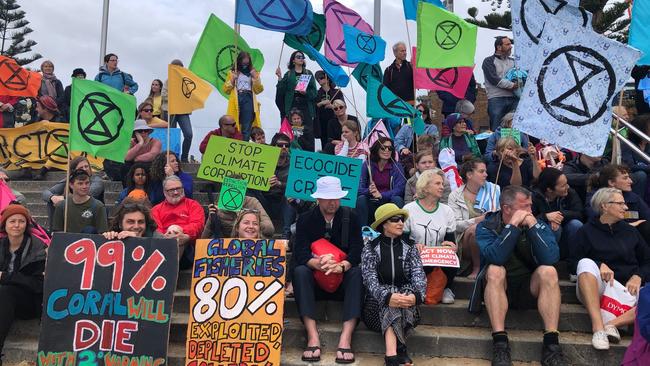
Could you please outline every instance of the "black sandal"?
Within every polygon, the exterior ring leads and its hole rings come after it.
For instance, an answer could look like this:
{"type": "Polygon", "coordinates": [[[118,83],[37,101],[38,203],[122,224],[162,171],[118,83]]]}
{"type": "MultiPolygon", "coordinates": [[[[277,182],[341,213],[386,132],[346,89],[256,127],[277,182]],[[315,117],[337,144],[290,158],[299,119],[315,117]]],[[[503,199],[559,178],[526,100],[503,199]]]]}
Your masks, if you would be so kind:
{"type": "Polygon", "coordinates": [[[319,346],[310,346],[306,347],[301,358],[303,362],[320,362],[321,358],[321,352],[322,354],[321,347],[319,346]],[[311,351],[312,353],[312,357],[305,357],[304,353],[307,351],[311,351]],[[313,356],[316,350],[321,351],[318,356],[313,356]]]}
{"type": "Polygon", "coordinates": [[[353,358],[349,359],[342,358],[336,357],[335,362],[338,364],[350,364],[355,362],[354,352],[352,349],[348,348],[338,348],[337,351],[342,353],[343,357],[347,353],[353,354],[353,358]]]}

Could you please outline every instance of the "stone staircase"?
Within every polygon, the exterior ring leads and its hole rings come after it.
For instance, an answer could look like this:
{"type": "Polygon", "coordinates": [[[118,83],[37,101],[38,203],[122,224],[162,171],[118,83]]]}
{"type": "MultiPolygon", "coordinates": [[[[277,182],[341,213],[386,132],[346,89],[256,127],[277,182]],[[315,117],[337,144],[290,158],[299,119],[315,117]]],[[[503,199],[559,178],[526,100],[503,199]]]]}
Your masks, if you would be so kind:
{"type": "MultiPolygon", "coordinates": [[[[452,305],[423,306],[421,310],[422,322],[408,342],[409,349],[418,365],[489,365],[492,350],[489,320],[486,311],[477,316],[467,312],[467,305],[473,282],[463,278],[456,278],[456,303],[452,305]]],[[[558,269],[561,274],[562,307],[559,326],[561,333],[560,340],[564,351],[571,365],[619,365],[631,337],[626,335],[620,345],[612,345],[609,351],[595,351],[591,345],[591,327],[589,318],[584,309],[577,301],[574,284],[569,282],[565,266],[559,263],[558,269]]],[[[541,352],[541,342],[543,325],[540,317],[536,311],[509,311],[506,323],[510,338],[513,358],[517,365],[538,364],[541,352]]],[[[186,332],[189,314],[190,270],[179,273],[178,287],[175,296],[169,343],[169,364],[173,366],[184,366],[186,332]]],[[[39,320],[16,321],[5,345],[5,364],[14,364],[24,360],[34,360],[38,344],[39,320]]],[[[319,302],[317,311],[323,351],[321,365],[332,365],[340,331],[340,304],[335,302],[319,302]]],[[[294,300],[288,298],[285,307],[285,330],[283,338],[282,365],[305,365],[299,358],[306,340],[294,300]]],[[[49,172],[46,181],[24,181],[14,180],[9,184],[26,196],[29,209],[40,224],[46,225],[46,205],[40,198],[41,191],[64,178],[63,172],[49,172]]],[[[353,343],[358,365],[383,365],[383,343],[382,335],[368,331],[361,322],[355,333],[353,343]]],[[[106,182],[105,201],[110,211],[121,188],[120,182],[106,182]]],[[[208,195],[205,191],[210,183],[196,179],[194,186],[194,197],[204,206],[209,205],[208,195]]],[[[186,172],[194,175],[199,165],[183,166],[186,172]]]]}

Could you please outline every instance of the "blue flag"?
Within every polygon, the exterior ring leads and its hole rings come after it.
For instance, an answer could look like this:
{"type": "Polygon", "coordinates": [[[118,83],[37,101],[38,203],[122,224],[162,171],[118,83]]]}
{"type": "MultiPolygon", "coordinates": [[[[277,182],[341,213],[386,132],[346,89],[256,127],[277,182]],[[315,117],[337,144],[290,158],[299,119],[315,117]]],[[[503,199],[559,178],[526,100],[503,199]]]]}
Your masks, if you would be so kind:
{"type": "Polygon", "coordinates": [[[441,8],[446,9],[440,0],[403,0],[404,13],[407,20],[416,20],[418,1],[422,1],[433,4],[441,8]]]}
{"type": "Polygon", "coordinates": [[[236,23],[240,24],[244,24],[263,29],[285,33],[305,36],[310,33],[313,20],[313,9],[310,1],[306,0],[238,0],[236,3],[236,23]]]}
{"type": "Polygon", "coordinates": [[[385,59],[386,42],[380,37],[365,33],[354,27],[344,23],[343,28],[347,58],[348,63],[353,63],[362,62],[370,64],[376,64],[385,59]]]}
{"type": "Polygon", "coordinates": [[[390,89],[374,78],[370,77],[367,80],[367,101],[366,99],[367,113],[368,117],[375,118],[390,118],[394,117],[401,118],[411,118],[419,114],[412,105],[403,100],[394,94],[390,89]]]}
{"type": "Polygon", "coordinates": [[[344,87],[348,85],[350,78],[340,66],[332,62],[327,59],[314,48],[311,45],[303,43],[303,45],[309,57],[317,62],[323,70],[328,76],[337,86],[344,87]]]}
{"type": "Polygon", "coordinates": [[[638,0],[633,3],[632,16],[629,34],[629,45],[641,50],[643,54],[637,65],[650,65],[650,1],[646,1],[638,0]]]}

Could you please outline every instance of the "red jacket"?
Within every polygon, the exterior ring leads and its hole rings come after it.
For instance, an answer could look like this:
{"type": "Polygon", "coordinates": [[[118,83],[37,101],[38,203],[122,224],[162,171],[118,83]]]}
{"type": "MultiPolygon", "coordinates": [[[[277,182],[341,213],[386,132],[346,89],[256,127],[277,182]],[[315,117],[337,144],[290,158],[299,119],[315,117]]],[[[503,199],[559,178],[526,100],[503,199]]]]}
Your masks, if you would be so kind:
{"type": "Polygon", "coordinates": [[[204,227],[205,217],[203,207],[195,200],[183,197],[179,204],[173,206],[165,200],[152,208],[152,216],[158,227],[157,231],[164,234],[169,226],[173,225],[177,225],[182,228],[184,233],[188,235],[192,241],[200,237],[204,227]]]}
{"type": "MultiPolygon", "coordinates": [[[[204,154],[208,144],[210,137],[214,135],[217,136],[223,136],[222,133],[221,128],[217,128],[217,129],[210,131],[204,138],[200,144],[200,145],[199,149],[202,154],[204,154]]],[[[243,135],[237,129],[234,135],[234,136],[230,137],[230,138],[239,140],[243,140],[243,135]]]]}

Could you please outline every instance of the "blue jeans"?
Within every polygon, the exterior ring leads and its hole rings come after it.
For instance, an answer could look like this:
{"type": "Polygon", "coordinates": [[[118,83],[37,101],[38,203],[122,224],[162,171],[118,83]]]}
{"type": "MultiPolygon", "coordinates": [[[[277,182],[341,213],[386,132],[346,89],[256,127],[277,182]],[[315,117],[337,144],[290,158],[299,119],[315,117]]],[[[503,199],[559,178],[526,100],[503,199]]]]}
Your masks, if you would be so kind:
{"type": "Polygon", "coordinates": [[[488,113],[490,121],[490,129],[494,132],[500,124],[501,120],[507,113],[512,112],[516,109],[518,103],[518,99],[514,97],[496,97],[488,99],[488,113]]]}
{"type": "Polygon", "coordinates": [[[583,226],[582,222],[576,219],[573,219],[566,222],[563,222],[561,226],[558,230],[554,231],[555,238],[560,250],[560,259],[564,259],[568,258],[571,252],[571,247],[576,234],[579,229],[583,226]]]}
{"type": "Polygon", "coordinates": [[[254,107],[253,102],[253,95],[249,92],[238,93],[239,122],[241,131],[243,137],[243,141],[248,141],[249,139],[253,121],[255,117],[254,107]]]}
{"type": "Polygon", "coordinates": [[[177,127],[177,123],[181,129],[183,136],[182,151],[180,159],[184,162],[188,161],[189,151],[191,147],[193,136],[192,128],[189,114],[180,114],[178,115],[174,115],[170,126],[173,128],[177,127]]]}
{"type": "Polygon", "coordinates": [[[389,199],[384,199],[378,200],[372,199],[368,196],[362,195],[357,198],[356,210],[361,226],[365,226],[374,221],[374,214],[377,208],[383,204],[392,202],[396,204],[401,209],[404,205],[404,201],[403,197],[399,196],[394,196],[389,199]]]}

